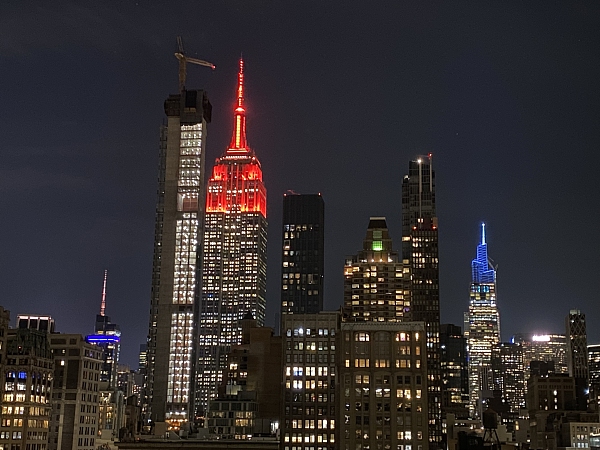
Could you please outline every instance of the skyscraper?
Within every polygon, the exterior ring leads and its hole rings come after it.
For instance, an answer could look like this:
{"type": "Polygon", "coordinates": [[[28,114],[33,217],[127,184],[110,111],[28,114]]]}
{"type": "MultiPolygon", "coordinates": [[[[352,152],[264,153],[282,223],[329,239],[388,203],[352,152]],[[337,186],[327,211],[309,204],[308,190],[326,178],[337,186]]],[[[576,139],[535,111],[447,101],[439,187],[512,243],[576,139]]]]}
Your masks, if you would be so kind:
{"type": "Polygon", "coordinates": [[[511,342],[521,344],[523,348],[523,361],[526,383],[532,374],[530,369],[531,363],[536,361],[545,362],[552,362],[553,372],[560,374],[568,374],[567,344],[565,335],[547,334],[548,335],[519,333],[512,337],[511,342]]]}
{"type": "Polygon", "coordinates": [[[442,411],[456,414],[456,418],[468,418],[468,413],[467,409],[468,401],[468,378],[467,355],[467,345],[465,337],[463,335],[461,327],[451,324],[442,324],[440,328],[440,354],[442,385],[442,411]]]}
{"type": "Polygon", "coordinates": [[[324,201],[320,194],[304,194],[288,193],[283,196],[282,268],[281,315],[289,313],[317,313],[323,309],[324,258],[324,201]]]}
{"type": "Polygon", "coordinates": [[[569,375],[575,379],[576,389],[576,400],[578,409],[583,410],[587,409],[587,403],[589,384],[589,368],[587,344],[586,320],[585,315],[579,310],[570,310],[569,314],[565,319],[567,343],[567,351],[569,370],[569,375]]]}
{"type": "Polygon", "coordinates": [[[196,300],[199,272],[198,268],[204,206],[204,170],[206,135],[206,125],[211,119],[211,105],[204,90],[187,90],[183,87],[179,94],[169,96],[164,105],[167,121],[161,128],[160,137],[158,192],[156,213],[152,287],[147,354],[146,398],[148,403],[148,417],[156,423],[166,422],[168,429],[176,429],[190,417],[189,413],[193,409],[194,336],[198,310],[196,300]]]}
{"type": "Polygon", "coordinates": [[[250,312],[260,326],[264,325],[266,300],[266,248],[267,244],[266,189],[263,183],[261,165],[254,152],[246,142],[246,113],[244,103],[244,62],[240,58],[239,66],[233,134],[230,144],[222,156],[217,159],[207,186],[203,260],[202,297],[200,304],[198,368],[196,375],[196,391],[197,412],[205,412],[210,398],[214,397],[216,389],[221,380],[221,370],[225,367],[227,354],[232,345],[240,344],[242,337],[239,321],[250,312]]]}
{"type": "Polygon", "coordinates": [[[363,249],[356,255],[346,258],[344,270],[344,296],[343,315],[345,321],[360,322],[376,321],[397,322],[410,320],[410,275],[404,265],[399,259],[398,252],[392,249],[392,242],[387,226],[385,217],[370,217],[366,236],[363,242],[363,249]]]}
{"type": "Polygon", "coordinates": [[[589,371],[590,393],[590,401],[594,406],[597,411],[600,404],[600,345],[596,344],[594,345],[588,345],[588,359],[589,371]]]}
{"type": "Polygon", "coordinates": [[[500,317],[496,302],[496,272],[489,262],[487,251],[487,246],[485,234],[485,224],[481,224],[481,240],[477,248],[477,256],[472,262],[472,278],[470,286],[470,296],[469,309],[465,316],[465,335],[468,344],[469,372],[470,413],[472,417],[479,417],[481,413],[481,405],[479,401],[482,397],[482,391],[493,391],[493,382],[491,361],[492,353],[492,348],[500,342],[500,317]]]}
{"type": "Polygon", "coordinates": [[[432,154],[409,162],[409,170],[402,183],[402,259],[410,266],[411,280],[411,315],[413,321],[424,321],[426,326],[428,383],[429,438],[432,446],[438,446],[442,439],[441,420],[441,382],[439,337],[440,319],[439,286],[438,233],[438,222],[436,212],[435,189],[435,172],[432,167],[432,154]]]}
{"type": "Polygon", "coordinates": [[[105,315],[106,305],[106,294],[107,272],[105,270],[100,311],[96,316],[94,334],[86,336],[86,342],[99,346],[102,350],[103,363],[101,369],[100,375],[101,389],[106,390],[116,390],[117,372],[120,354],[120,339],[121,333],[119,325],[112,323],[109,316],[105,315]]]}
{"type": "Polygon", "coordinates": [[[520,344],[510,343],[500,343],[492,348],[492,361],[494,389],[502,392],[502,397],[508,404],[513,417],[518,417],[520,410],[525,408],[525,403],[526,389],[523,362],[523,348],[520,344]]]}

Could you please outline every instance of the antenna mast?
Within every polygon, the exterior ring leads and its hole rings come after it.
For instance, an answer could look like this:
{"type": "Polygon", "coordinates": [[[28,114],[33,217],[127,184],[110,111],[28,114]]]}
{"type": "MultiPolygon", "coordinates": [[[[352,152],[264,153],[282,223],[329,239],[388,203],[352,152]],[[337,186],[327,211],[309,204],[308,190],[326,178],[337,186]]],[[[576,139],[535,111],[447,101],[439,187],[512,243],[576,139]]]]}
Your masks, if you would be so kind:
{"type": "Polygon", "coordinates": [[[101,303],[100,314],[101,316],[105,316],[106,300],[106,294],[107,274],[107,270],[104,271],[104,276],[102,294],[102,299],[101,303]]]}

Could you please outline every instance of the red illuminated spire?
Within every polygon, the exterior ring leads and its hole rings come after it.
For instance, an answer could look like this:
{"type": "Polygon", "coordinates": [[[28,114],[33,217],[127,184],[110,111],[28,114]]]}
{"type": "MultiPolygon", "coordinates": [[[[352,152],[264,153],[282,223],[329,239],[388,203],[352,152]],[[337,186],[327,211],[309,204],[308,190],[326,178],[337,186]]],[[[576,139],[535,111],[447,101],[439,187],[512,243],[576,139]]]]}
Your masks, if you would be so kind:
{"type": "Polygon", "coordinates": [[[248,152],[246,137],[246,121],[244,105],[243,106],[244,98],[244,75],[243,71],[244,67],[244,63],[242,58],[240,58],[239,63],[237,94],[237,103],[234,112],[234,125],[232,139],[229,147],[229,151],[239,152],[240,151],[248,152]]]}

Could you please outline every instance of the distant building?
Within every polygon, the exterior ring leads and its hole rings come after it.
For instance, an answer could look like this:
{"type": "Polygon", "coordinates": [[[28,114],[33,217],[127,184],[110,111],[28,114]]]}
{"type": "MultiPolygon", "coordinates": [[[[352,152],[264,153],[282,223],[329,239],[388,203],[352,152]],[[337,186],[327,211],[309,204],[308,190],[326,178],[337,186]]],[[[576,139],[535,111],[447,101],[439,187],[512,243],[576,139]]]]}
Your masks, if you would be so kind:
{"type": "Polygon", "coordinates": [[[242,343],[239,322],[249,311],[261,327],[264,323],[266,306],[267,228],[267,195],[260,162],[253,149],[249,147],[246,137],[246,125],[244,71],[244,61],[240,58],[232,139],[227,149],[216,161],[207,184],[205,227],[203,245],[202,288],[198,329],[199,345],[196,378],[196,411],[199,416],[205,414],[210,400],[215,398],[222,372],[226,365],[227,354],[232,346],[242,343]]]}
{"type": "Polygon", "coordinates": [[[99,422],[99,388],[101,368],[103,362],[101,349],[95,345],[87,343],[80,334],[52,334],[48,336],[53,354],[55,367],[53,383],[52,406],[48,450],[94,450],[97,446],[98,430],[103,426],[99,422]]]}
{"type": "Polygon", "coordinates": [[[500,317],[496,301],[496,271],[489,261],[485,231],[485,224],[481,224],[481,240],[477,248],[477,256],[472,262],[472,278],[470,286],[470,294],[469,309],[465,316],[464,333],[468,343],[470,413],[472,418],[481,417],[482,409],[481,399],[487,396],[486,392],[493,392],[493,379],[491,363],[492,350],[500,341],[500,317]]]}
{"type": "Polygon", "coordinates": [[[282,336],[274,336],[273,328],[257,326],[256,320],[249,314],[241,321],[242,335],[242,343],[233,347],[228,355],[227,366],[223,375],[223,380],[218,390],[218,396],[210,403],[208,423],[209,433],[221,439],[248,439],[255,437],[275,436],[279,428],[280,422],[282,391],[282,336]]]}
{"type": "Polygon", "coordinates": [[[341,393],[338,398],[338,408],[340,417],[338,421],[339,448],[352,448],[389,449],[410,448],[421,450],[429,448],[428,436],[427,368],[425,324],[417,322],[346,322],[341,324],[341,335],[339,339],[339,371],[338,376],[341,393]]]}
{"type": "Polygon", "coordinates": [[[341,316],[339,312],[322,312],[315,314],[287,314],[282,317],[282,337],[284,341],[283,382],[281,437],[281,450],[335,450],[339,448],[337,442],[338,430],[336,400],[336,393],[338,377],[336,363],[336,340],[339,333],[341,316]]]}
{"type": "Polygon", "coordinates": [[[443,418],[448,413],[453,413],[455,418],[464,419],[468,418],[469,391],[468,386],[467,343],[463,335],[461,327],[451,324],[440,324],[440,362],[442,381],[442,408],[443,418]]]}
{"type": "Polygon", "coordinates": [[[567,411],[572,411],[576,410],[575,379],[563,374],[559,374],[544,376],[532,376],[529,380],[527,388],[527,397],[526,402],[530,421],[531,447],[536,449],[547,448],[546,434],[548,419],[551,414],[567,411]]]}
{"type": "Polygon", "coordinates": [[[600,347],[599,343],[594,345],[588,345],[588,361],[589,369],[590,391],[590,403],[594,402],[594,407],[597,411],[600,406],[600,347]]]}
{"type": "Polygon", "coordinates": [[[553,362],[553,372],[559,374],[568,374],[567,342],[565,335],[551,334],[539,335],[528,333],[519,333],[512,337],[511,342],[521,344],[523,349],[523,361],[526,383],[531,374],[530,369],[532,361],[540,361],[553,362]]]}
{"type": "Polygon", "coordinates": [[[569,314],[565,319],[567,342],[567,350],[569,369],[569,375],[575,378],[576,384],[576,389],[577,405],[579,410],[586,411],[589,394],[589,372],[586,325],[585,315],[578,310],[570,310],[569,314]]]}
{"type": "Polygon", "coordinates": [[[385,217],[370,217],[366,235],[363,241],[363,249],[353,256],[346,258],[344,270],[344,299],[343,310],[344,320],[360,322],[379,321],[394,322],[406,320],[410,320],[410,277],[409,268],[400,261],[398,253],[393,248],[385,217]]]}
{"type": "Polygon", "coordinates": [[[296,313],[310,314],[319,312],[323,309],[324,283],[324,202],[321,194],[304,194],[288,193],[283,196],[282,265],[281,314],[296,313]]]}
{"type": "Polygon", "coordinates": [[[427,346],[429,433],[431,447],[440,447],[442,438],[441,417],[441,384],[439,335],[440,317],[439,288],[438,220],[436,210],[436,186],[431,154],[410,161],[408,172],[404,177],[402,183],[402,260],[408,263],[411,276],[411,321],[423,321],[426,326],[427,346]]]}
{"type": "MultiPolygon", "coordinates": [[[[24,327],[11,330],[3,329],[6,346],[3,350],[7,358],[3,361],[2,382],[2,396],[0,418],[1,423],[0,434],[0,448],[10,450],[28,449],[45,450],[48,440],[53,371],[53,363],[51,350],[49,345],[47,332],[24,327]]],[[[1,318],[3,323],[7,317],[8,311],[2,310],[4,314],[1,318]]]]}
{"type": "Polygon", "coordinates": [[[525,408],[526,404],[526,388],[523,363],[523,350],[521,344],[507,343],[498,343],[492,350],[492,367],[494,380],[493,385],[494,390],[499,390],[502,394],[502,398],[509,406],[509,411],[514,419],[517,419],[521,410],[525,408]]]}

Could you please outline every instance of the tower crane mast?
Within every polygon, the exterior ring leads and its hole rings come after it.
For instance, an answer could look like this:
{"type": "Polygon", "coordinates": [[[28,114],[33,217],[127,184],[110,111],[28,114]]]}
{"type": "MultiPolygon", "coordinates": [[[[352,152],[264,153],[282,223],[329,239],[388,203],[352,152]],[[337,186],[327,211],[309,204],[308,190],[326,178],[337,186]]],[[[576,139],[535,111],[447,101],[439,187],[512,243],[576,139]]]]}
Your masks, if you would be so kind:
{"type": "Polygon", "coordinates": [[[197,64],[202,66],[209,67],[214,70],[217,67],[213,64],[204,60],[199,59],[186,56],[185,53],[181,36],[178,36],[177,39],[178,46],[178,50],[175,55],[179,62],[179,88],[180,92],[184,90],[185,86],[187,70],[187,63],[197,64]]]}

